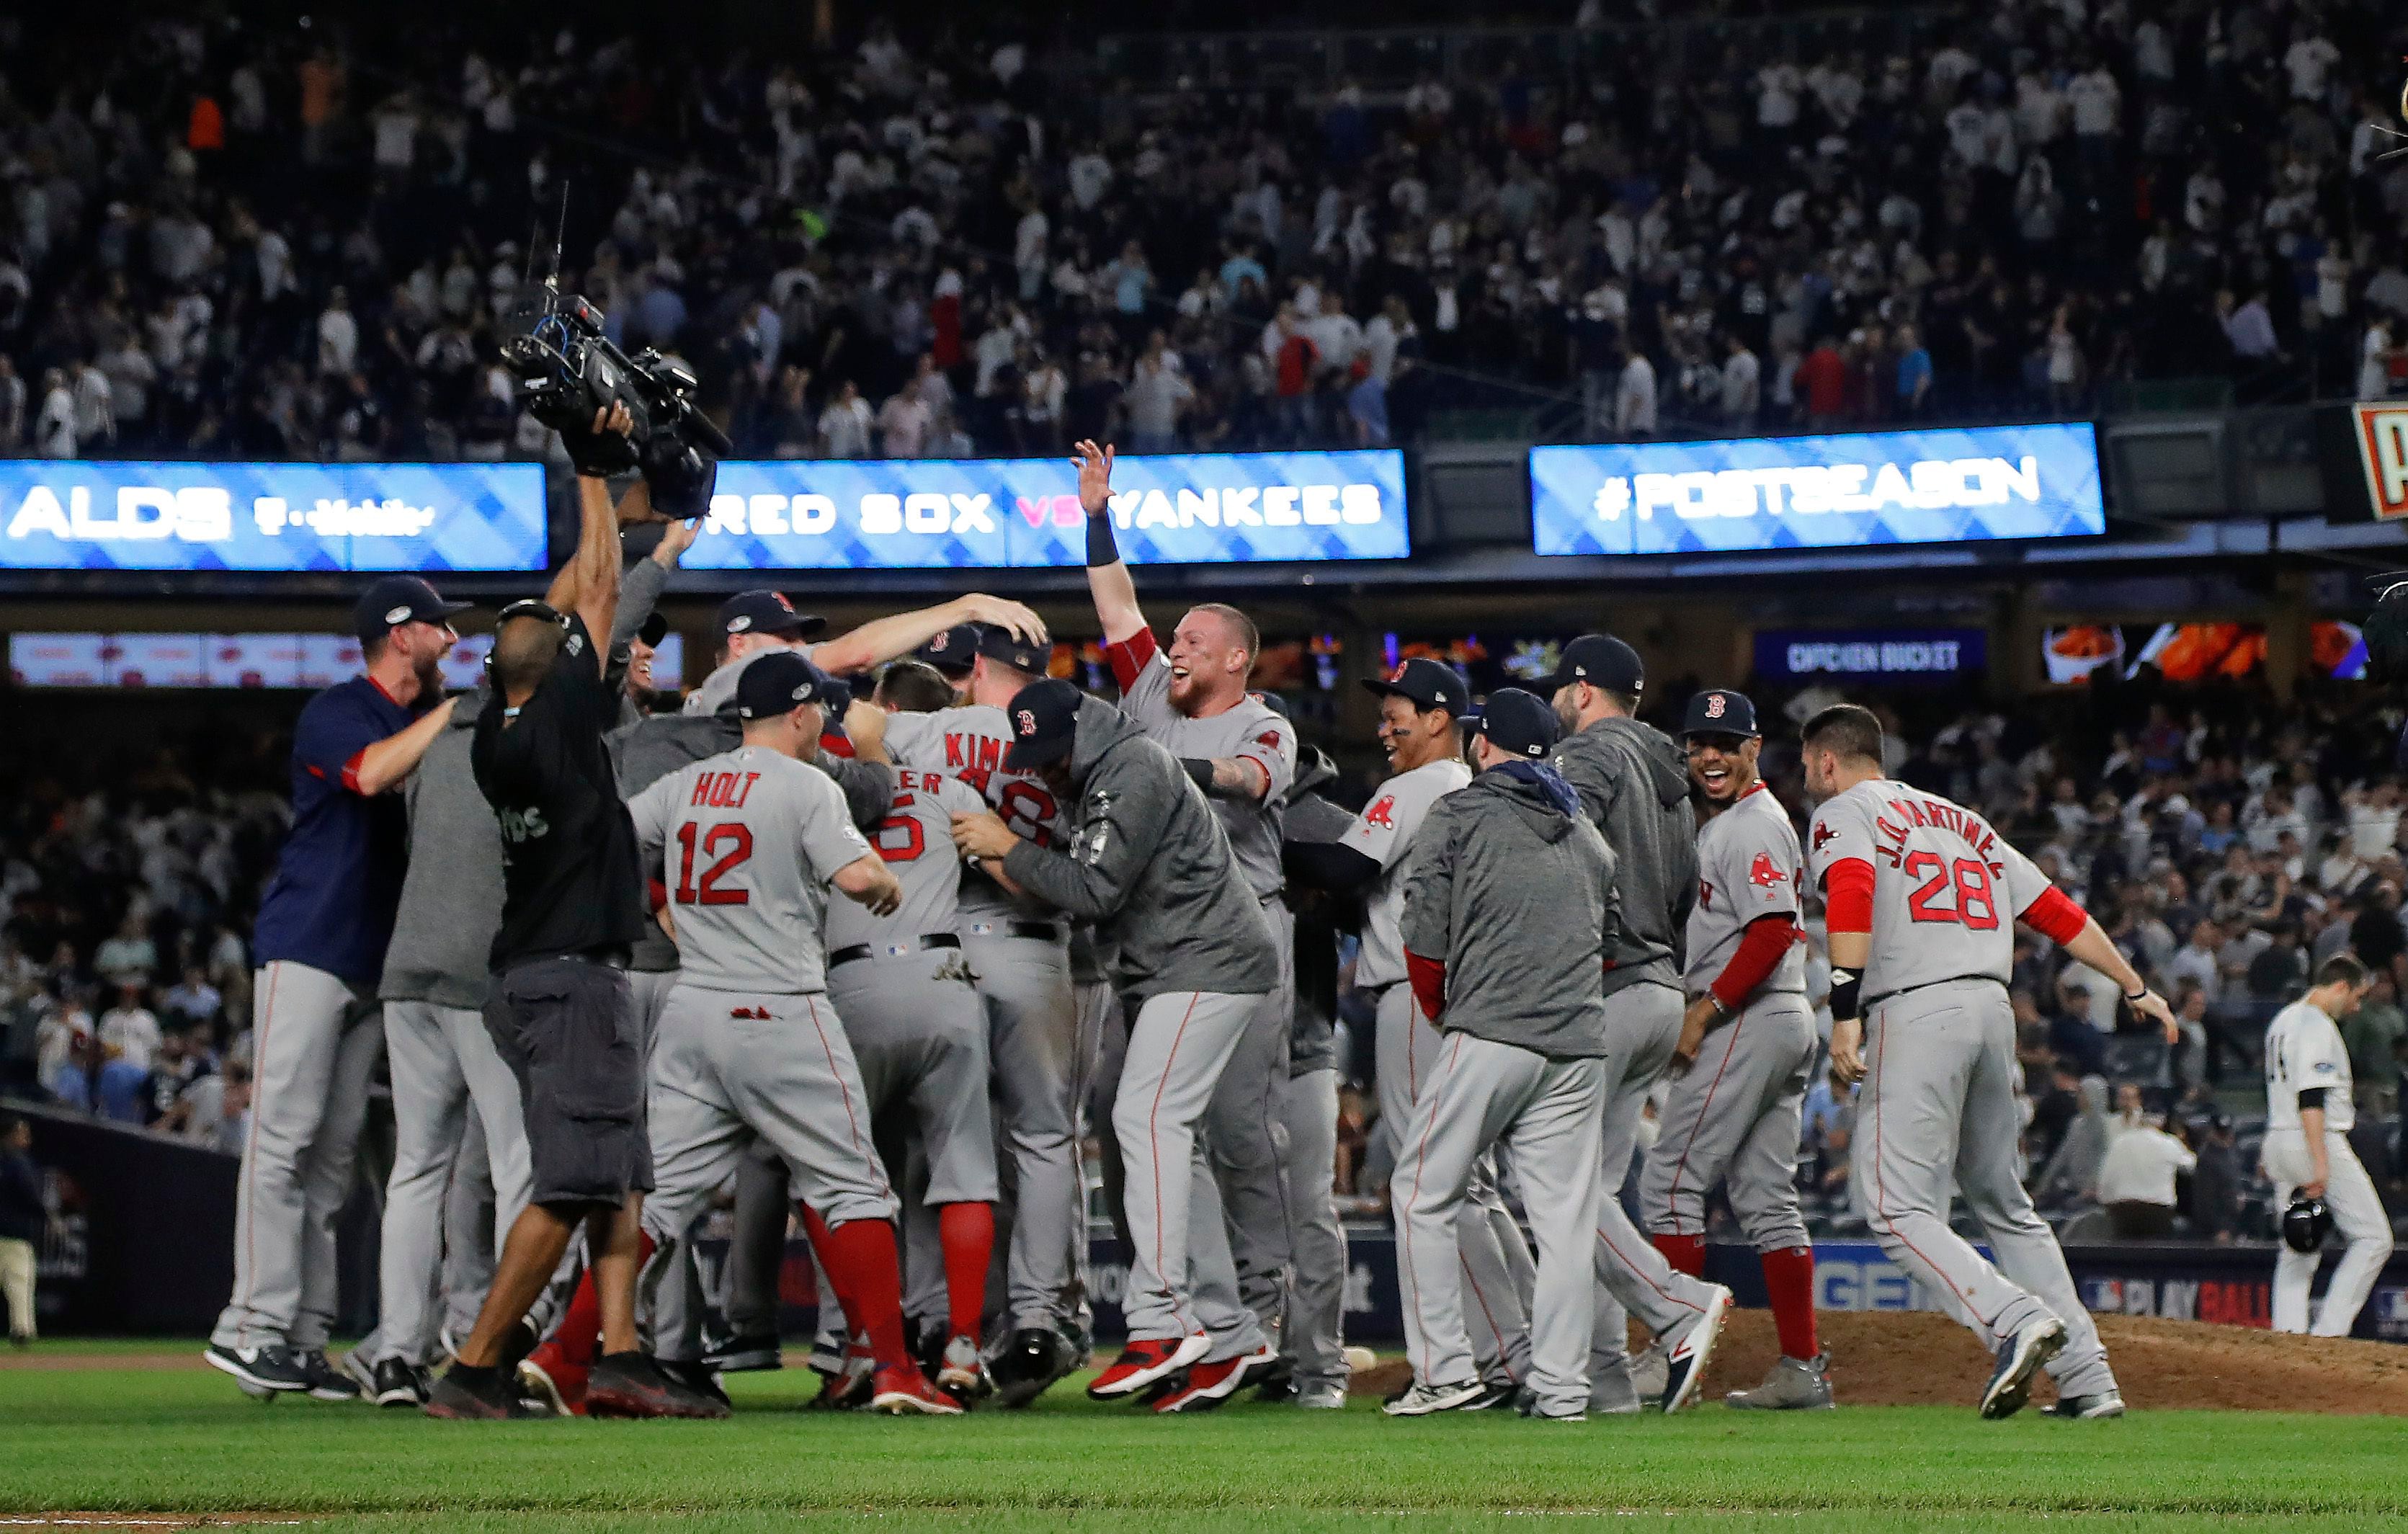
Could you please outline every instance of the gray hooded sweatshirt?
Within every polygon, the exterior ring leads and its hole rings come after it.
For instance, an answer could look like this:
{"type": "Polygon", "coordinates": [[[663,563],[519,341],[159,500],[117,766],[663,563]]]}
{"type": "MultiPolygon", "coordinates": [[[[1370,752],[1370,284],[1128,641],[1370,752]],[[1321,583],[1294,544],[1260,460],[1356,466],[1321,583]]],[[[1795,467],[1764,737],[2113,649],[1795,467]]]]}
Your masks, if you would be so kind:
{"type": "Polygon", "coordinates": [[[1617,717],[1601,720],[1559,742],[1551,763],[1579,795],[1584,812],[1616,855],[1620,919],[1607,939],[1603,995],[1643,982],[1678,988],[1685,947],[1685,923],[1698,888],[1695,821],[1687,802],[1689,785],[1683,751],[1669,736],[1637,720],[1617,717]]]}
{"type": "Polygon", "coordinates": [[[1268,995],[1277,983],[1279,972],[1273,931],[1238,869],[1226,833],[1208,800],[1174,757],[1117,709],[1092,697],[1081,702],[1069,767],[1077,796],[1063,853],[1022,842],[1004,862],[1005,872],[1025,889],[1071,915],[1096,922],[1099,939],[1117,943],[1117,972],[1121,990],[1136,1002],[1168,992],[1268,995]]]}
{"type": "Polygon", "coordinates": [[[474,778],[469,749],[486,698],[481,686],[456,704],[448,725],[428,748],[404,787],[408,821],[408,866],[379,990],[380,999],[422,1001],[466,1010],[483,1007],[490,980],[490,949],[500,920],[503,895],[502,843],[497,820],[474,778]]]}
{"type": "Polygon", "coordinates": [[[1590,824],[1558,805],[1541,784],[1494,767],[1431,806],[1418,836],[1406,888],[1403,937],[1409,953],[1447,966],[1444,1009],[1438,1026],[1558,1058],[1601,1055],[1607,1051],[1602,997],[1598,982],[1605,939],[1616,918],[1616,856],[1590,824]]]}

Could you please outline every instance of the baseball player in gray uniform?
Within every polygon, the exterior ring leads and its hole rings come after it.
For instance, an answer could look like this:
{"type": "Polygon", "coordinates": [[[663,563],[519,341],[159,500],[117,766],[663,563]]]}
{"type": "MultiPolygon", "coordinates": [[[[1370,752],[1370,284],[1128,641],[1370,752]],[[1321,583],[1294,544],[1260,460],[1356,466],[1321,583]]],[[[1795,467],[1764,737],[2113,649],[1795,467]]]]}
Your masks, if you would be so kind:
{"type": "MultiPolygon", "coordinates": [[[[1402,938],[1406,884],[1416,839],[1433,805],[1472,781],[1463,758],[1460,721],[1469,710],[1469,686],[1450,667],[1418,657],[1405,662],[1388,679],[1364,682],[1382,700],[1379,737],[1393,774],[1379,786],[1345,835],[1328,848],[1291,848],[1291,867],[1317,888],[1361,890],[1366,910],[1354,972],[1354,987],[1373,997],[1379,1118],[1398,1154],[1419,1084],[1427,1075],[1440,1044],[1440,1033],[1419,1009],[1408,980],[1402,938]]],[[[1528,1373],[1527,1308],[1534,1274],[1527,1246],[1498,1190],[1494,1154],[1477,1160],[1457,1219],[1471,1344],[1479,1372],[1496,1399],[1508,1399],[1528,1373]]]]}
{"type": "MultiPolygon", "coordinates": [[[[1011,1201],[1005,1270],[1005,1307],[1010,1328],[991,1362],[1002,1404],[1023,1406],[1084,1360],[1064,1331],[1073,1319],[1073,1245],[1083,1238],[1083,1202],[1076,1132],[1077,1005],[1070,976],[1068,923],[1050,905],[1004,890],[983,872],[963,878],[957,927],[988,1018],[988,1050],[1011,1201]]],[[[932,712],[899,712],[885,720],[885,750],[905,767],[947,775],[969,785],[1020,836],[1041,847],[1055,845],[1065,824],[1055,791],[1036,774],[1003,766],[1013,734],[1004,705],[1046,671],[1048,650],[998,626],[986,625],[962,639],[947,635],[947,649],[968,662],[968,702],[932,712]]]]}
{"type": "Polygon", "coordinates": [[[2334,1019],[2354,1012],[2364,1000],[2371,981],[2354,955],[2340,953],[2323,962],[2308,993],[2278,1012],[2269,1026],[2263,1054],[2269,1113],[2261,1153],[2262,1168],[2275,1188],[2274,1209],[2286,1210],[2295,1197],[2321,1197],[2347,1244],[2312,1329],[2310,1326],[2311,1290],[2323,1253],[2282,1246],[2276,1256],[2272,1321],[2274,1331],[2346,1338],[2394,1246],[2389,1221],[2371,1179],[2347,1140],[2355,1114],[2348,1054],[2334,1019]]]}
{"type": "Polygon", "coordinates": [[[1226,834],[1190,774],[1124,713],[1052,680],[1028,686],[1008,707],[1015,736],[1004,767],[1040,772],[1071,813],[1058,847],[1038,847],[992,813],[956,817],[955,844],[1002,879],[1072,915],[1096,922],[1116,945],[1121,993],[1134,1009],[1113,1120],[1125,1168],[1125,1209],[1134,1251],[1125,1310],[1130,1340],[1119,1358],[1088,1386],[1091,1397],[1127,1398],[1186,1372],[1154,1410],[1170,1413],[1215,1406],[1274,1356],[1253,1313],[1230,1295],[1208,1295],[1190,1254],[1206,1235],[1189,1211],[1212,1180],[1196,1135],[1222,1076],[1280,975],[1280,958],[1259,902],[1240,884],[1226,834]]]}
{"type": "Polygon", "coordinates": [[[1832,975],[1831,1070],[1842,1084],[1864,1083],[1856,1104],[1853,1192],[1885,1253],[1995,1351],[1996,1365],[1978,1402],[1984,1418],[2008,1417],[2026,1402],[2033,1375],[2045,1365],[2059,1385],[2054,1414],[2083,1418],[2122,1415],[2123,1402],[2096,1329],[2071,1282],[2053,1231],[2036,1213],[2017,1174],[2014,1025],[2007,991],[2018,920],[2118,983],[2132,1009],[2160,1024],[2170,1045],[2180,1038],[2171,1009],[2144,982],[2096,923],[1973,811],[1884,776],[1880,721],[1864,708],[1839,704],[1811,718],[1802,733],[1806,788],[1819,802],[1808,841],[1808,872],[1825,892],[1832,975]],[[1989,1236],[1995,1266],[1949,1227],[1952,1181],[1989,1236]]]}
{"type": "MultiPolygon", "coordinates": [[[[1140,608],[1128,568],[1117,550],[1110,513],[1111,451],[1084,440],[1077,445],[1081,501],[1089,520],[1088,579],[1125,711],[1176,757],[1211,801],[1227,837],[1240,874],[1274,931],[1281,973],[1226,1071],[1207,1120],[1207,1142],[1222,1201],[1239,1290],[1267,1335],[1276,1333],[1283,1303],[1291,1217],[1285,1200],[1283,1103],[1293,1009],[1293,923],[1282,899],[1281,820],[1297,759],[1296,738],[1290,723],[1247,692],[1247,680],[1261,645],[1254,624],[1233,608],[1205,603],[1182,615],[1167,652],[1159,647],[1140,608]]],[[[1214,1240],[1208,1231],[1196,1239],[1198,1262],[1211,1258],[1214,1240]]],[[[1217,1285],[1218,1274],[1204,1273],[1200,1282],[1217,1285]]]]}
{"type": "Polygon", "coordinates": [[[1833,1400],[1815,1327],[1813,1252],[1794,1185],[1805,1089],[1818,1043],[1807,994],[1799,891],[1804,863],[1787,812],[1757,776],[1761,739],[1752,701],[1735,691],[1709,690],[1691,699],[1684,726],[1691,776],[1706,820],[1698,835],[1698,892],[1687,919],[1685,983],[1689,997],[1656,1140],[1643,1160],[1639,1202],[1654,1244],[1674,1269],[1702,1278],[1707,1197],[1721,1183],[1745,1233],[1758,1253],[1783,1352],[1761,1387],[1727,1396],[1731,1406],[1756,1409],[1828,1408],[1833,1400]]]}
{"type": "MultiPolygon", "coordinates": [[[[960,1400],[984,1394],[988,1384],[980,1337],[997,1193],[996,1149],[989,1108],[987,1025],[956,925],[963,865],[952,845],[952,816],[986,808],[980,793],[939,772],[900,768],[891,812],[868,839],[900,882],[900,903],[884,915],[847,902],[827,912],[828,990],[853,1045],[877,1139],[903,1150],[909,1291],[942,1296],[943,1308],[906,1309],[942,1342],[937,1384],[960,1400]]],[[[951,703],[951,686],[932,667],[898,662],[881,678],[876,700],[885,708],[924,716],[951,703]]]]}
{"type": "Polygon", "coordinates": [[[1475,1163],[1500,1142],[1510,1144],[1539,1250],[1532,1312],[1530,1367],[1521,1410],[1543,1420],[1582,1421],[1587,1412],[1595,1207],[1602,1196],[1599,1146],[1606,1044],[1598,980],[1616,901],[1615,855],[1581,812],[1579,797],[1544,761],[1560,730],[1545,702],[1515,688],[1489,695],[1472,746],[1480,774],[1430,809],[1418,837],[1404,902],[1402,946],[1421,1011],[1441,1032],[1440,1045],[1412,1105],[1392,1184],[1412,1387],[1383,1408],[1392,1416],[1417,1416],[1491,1404],[1491,1390],[1475,1370],[1464,1314],[1458,1223],[1475,1163]]]}
{"type": "Polygon", "coordinates": [[[1568,644],[1553,684],[1553,705],[1566,733],[1551,761],[1580,796],[1584,810],[1617,854],[1617,927],[1607,936],[1603,990],[1608,1047],[1603,1144],[1605,1194],[1598,1204],[1597,1300],[1590,1377],[1595,1409],[1609,1412],[1632,1411],[1650,1399],[1669,1413],[1692,1400],[1732,1297],[1728,1290],[1677,1271],[1633,1226],[1618,1196],[1634,1153],[1642,1106],[1679,1042],[1684,1005],[1680,982],[1687,916],[1697,896],[1697,854],[1684,755],[1671,739],[1633,717],[1645,681],[1640,659],[1627,644],[1610,636],[1589,634],[1568,644]],[[1664,1370],[1660,1387],[1649,1369],[1641,1384],[1627,1356],[1627,1314],[1637,1314],[1656,1340],[1651,1354],[1664,1370]]]}
{"type": "Polygon", "coordinates": [[[746,669],[735,695],[745,744],[664,778],[628,803],[639,848],[676,917],[681,962],[650,1064],[650,1122],[656,1182],[642,1218],[656,1246],[648,1277],[670,1261],[755,1134],[776,1145],[812,1215],[812,1236],[849,1319],[874,1359],[867,1404],[878,1411],[956,1414],[961,1407],[925,1380],[905,1345],[893,1219],[898,1206],[871,1140],[866,1088],[841,1021],[826,997],[823,933],[828,885],[878,914],[893,913],[902,895],[898,880],[855,828],[834,781],[799,759],[821,740],[825,678],[799,654],[767,655],[746,669]]]}

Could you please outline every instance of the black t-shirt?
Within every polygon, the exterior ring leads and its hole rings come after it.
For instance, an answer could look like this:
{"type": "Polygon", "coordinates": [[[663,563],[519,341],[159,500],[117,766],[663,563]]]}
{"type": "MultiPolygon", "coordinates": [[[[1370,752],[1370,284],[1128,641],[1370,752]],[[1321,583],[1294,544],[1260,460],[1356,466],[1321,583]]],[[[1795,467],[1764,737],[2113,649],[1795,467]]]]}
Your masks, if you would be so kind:
{"type": "Polygon", "coordinates": [[[499,690],[491,690],[475,729],[471,758],[475,778],[500,822],[504,843],[505,906],[489,961],[496,972],[523,960],[631,947],[646,931],[642,867],[630,818],[618,794],[603,735],[620,723],[620,698],[604,684],[591,635],[573,616],[553,668],[509,723],[499,690]]]}

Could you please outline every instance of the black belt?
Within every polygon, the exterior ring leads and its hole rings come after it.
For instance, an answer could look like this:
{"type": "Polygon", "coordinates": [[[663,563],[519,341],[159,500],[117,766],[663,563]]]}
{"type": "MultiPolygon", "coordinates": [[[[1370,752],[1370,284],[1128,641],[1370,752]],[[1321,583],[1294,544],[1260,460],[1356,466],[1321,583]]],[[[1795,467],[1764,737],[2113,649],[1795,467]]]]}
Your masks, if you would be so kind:
{"type": "Polygon", "coordinates": [[[1013,920],[1001,923],[977,922],[970,924],[970,934],[978,936],[1003,936],[1050,942],[1061,939],[1062,930],[1058,925],[1047,922],[1021,920],[1013,920]]]}
{"type": "Polygon", "coordinates": [[[949,933],[923,935],[907,943],[869,944],[864,943],[852,945],[833,951],[827,955],[827,967],[831,968],[850,963],[882,956],[896,957],[920,951],[961,948],[960,938],[949,933]]]}
{"type": "Polygon", "coordinates": [[[1910,993],[1936,986],[1964,982],[1985,982],[2006,988],[2006,982],[1987,975],[1960,975],[1902,987],[1861,1002],[1861,1010],[1868,1014],[1871,1008],[1910,993]]]}

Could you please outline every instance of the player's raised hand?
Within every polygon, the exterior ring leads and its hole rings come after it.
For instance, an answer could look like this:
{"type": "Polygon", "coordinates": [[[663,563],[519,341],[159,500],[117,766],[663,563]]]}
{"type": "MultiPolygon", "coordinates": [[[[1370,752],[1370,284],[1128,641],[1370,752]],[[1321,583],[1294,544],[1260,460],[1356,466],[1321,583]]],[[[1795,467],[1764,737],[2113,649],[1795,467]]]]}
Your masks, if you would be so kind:
{"type": "Polygon", "coordinates": [[[1111,473],[1114,459],[1114,449],[1108,445],[1100,447],[1091,439],[1082,439],[1074,445],[1075,462],[1079,469],[1079,495],[1082,509],[1091,517],[1101,514],[1108,507],[1111,494],[1111,473]]]}
{"type": "Polygon", "coordinates": [[[1041,618],[1023,603],[974,592],[959,598],[955,604],[965,621],[1006,628],[1023,642],[1040,644],[1050,643],[1049,633],[1041,618]]]}
{"type": "Polygon", "coordinates": [[[672,569],[677,566],[684,552],[691,548],[699,536],[703,518],[669,522],[665,527],[660,539],[651,557],[665,568],[672,569]]]}

